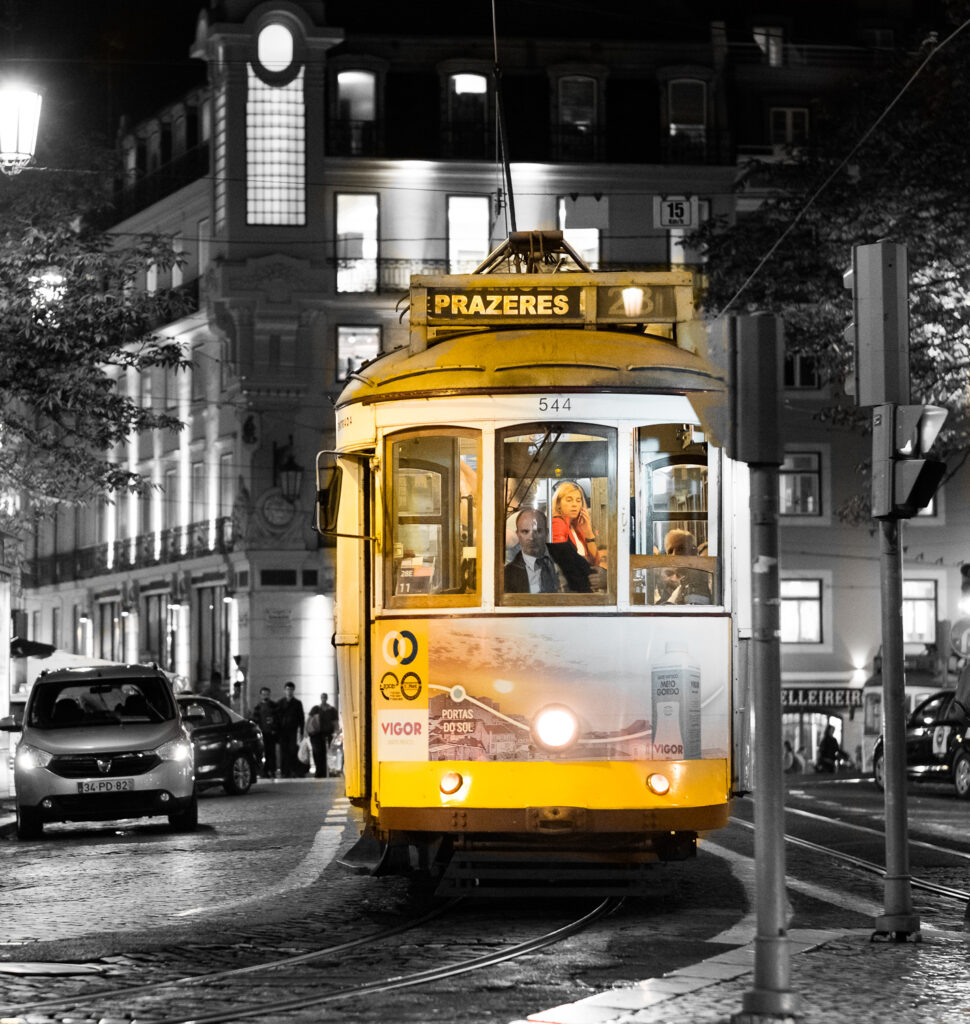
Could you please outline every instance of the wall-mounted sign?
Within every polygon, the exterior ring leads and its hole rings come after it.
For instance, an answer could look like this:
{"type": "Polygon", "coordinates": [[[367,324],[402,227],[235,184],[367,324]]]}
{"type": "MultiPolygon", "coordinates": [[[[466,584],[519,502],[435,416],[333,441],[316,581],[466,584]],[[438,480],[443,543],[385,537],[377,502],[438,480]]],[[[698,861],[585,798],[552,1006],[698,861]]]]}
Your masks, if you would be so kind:
{"type": "Polygon", "coordinates": [[[786,687],[782,688],[782,704],[784,709],[831,708],[848,707],[846,708],[863,707],[863,693],[861,688],[845,687],[786,687]]]}
{"type": "Polygon", "coordinates": [[[699,208],[698,197],[683,195],[665,195],[654,197],[654,226],[662,228],[694,228],[698,226],[699,220],[698,212],[699,208]]]}

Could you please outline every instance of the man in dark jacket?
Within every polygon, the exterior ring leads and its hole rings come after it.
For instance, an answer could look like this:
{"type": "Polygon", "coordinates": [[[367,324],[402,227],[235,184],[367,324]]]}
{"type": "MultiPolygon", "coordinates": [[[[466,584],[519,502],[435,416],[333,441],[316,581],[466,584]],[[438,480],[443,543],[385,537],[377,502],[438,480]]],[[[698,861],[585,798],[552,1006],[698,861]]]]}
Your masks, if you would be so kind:
{"type": "Polygon", "coordinates": [[[591,580],[592,568],[570,543],[547,544],[546,516],[539,510],[527,508],[522,510],[516,518],[516,534],[520,549],[504,569],[504,588],[506,593],[590,593],[594,588],[591,580]]]}
{"type": "Polygon", "coordinates": [[[295,684],[289,681],[284,684],[284,696],[277,706],[281,760],[281,775],[285,778],[299,777],[303,772],[297,754],[299,743],[302,738],[305,720],[304,710],[301,701],[295,697],[295,684]]]}
{"type": "Polygon", "coordinates": [[[277,709],[277,703],[271,700],[271,692],[269,687],[260,687],[260,701],[250,712],[248,717],[257,724],[263,734],[265,751],[264,777],[269,778],[275,777],[277,766],[277,757],[276,750],[279,737],[277,709]]]}

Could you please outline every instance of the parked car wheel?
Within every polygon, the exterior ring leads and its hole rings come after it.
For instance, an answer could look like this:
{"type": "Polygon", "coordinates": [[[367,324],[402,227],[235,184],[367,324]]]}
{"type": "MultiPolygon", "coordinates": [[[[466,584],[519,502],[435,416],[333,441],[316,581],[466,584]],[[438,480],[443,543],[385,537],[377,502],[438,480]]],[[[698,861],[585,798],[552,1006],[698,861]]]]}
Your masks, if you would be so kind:
{"type": "Polygon", "coordinates": [[[229,772],[224,782],[224,788],[227,793],[234,795],[241,795],[247,793],[252,786],[256,776],[255,766],[249,757],[244,754],[237,754],[231,762],[229,772]]]}
{"type": "Polygon", "coordinates": [[[957,755],[954,761],[953,768],[953,777],[956,794],[960,799],[970,799],[970,759],[967,754],[961,751],[957,755]]]}
{"type": "Polygon", "coordinates": [[[873,763],[873,773],[875,784],[880,790],[884,790],[885,785],[884,774],[884,757],[881,751],[875,755],[873,763]]]}
{"type": "Polygon", "coordinates": [[[194,794],[190,803],[182,810],[168,815],[169,823],[173,831],[184,832],[190,832],[195,830],[198,825],[198,807],[197,798],[194,794]]]}
{"type": "Polygon", "coordinates": [[[35,811],[17,806],[16,831],[18,839],[25,840],[39,839],[43,834],[44,825],[40,815],[35,811]]]}

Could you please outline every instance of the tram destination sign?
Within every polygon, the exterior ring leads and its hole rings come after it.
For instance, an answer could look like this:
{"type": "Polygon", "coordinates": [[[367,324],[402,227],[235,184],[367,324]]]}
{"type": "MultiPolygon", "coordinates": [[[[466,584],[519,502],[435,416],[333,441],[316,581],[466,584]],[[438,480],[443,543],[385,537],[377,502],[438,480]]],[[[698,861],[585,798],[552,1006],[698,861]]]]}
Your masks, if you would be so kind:
{"type": "Polygon", "coordinates": [[[429,324],[499,322],[579,324],[642,321],[676,322],[677,303],[674,285],[658,285],[639,288],[642,295],[637,313],[632,315],[624,299],[624,287],[612,285],[586,286],[495,286],[491,285],[480,287],[459,287],[433,286],[427,288],[427,320],[429,324]]]}

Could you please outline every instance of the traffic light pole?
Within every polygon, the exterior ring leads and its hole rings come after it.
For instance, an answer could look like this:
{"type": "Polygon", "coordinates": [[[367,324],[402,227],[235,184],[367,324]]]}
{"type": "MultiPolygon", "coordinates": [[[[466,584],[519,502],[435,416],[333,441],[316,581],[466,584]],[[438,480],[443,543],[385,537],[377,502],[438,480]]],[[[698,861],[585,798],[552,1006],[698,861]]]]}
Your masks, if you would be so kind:
{"type": "Polygon", "coordinates": [[[787,929],[786,869],[784,829],[785,795],[783,765],[780,636],[780,605],[778,515],[778,465],[750,465],[752,593],[752,638],[751,675],[755,721],[756,750],[754,761],[754,847],[757,876],[756,907],[757,933],[755,937],[753,987],[742,996],[742,1012],[732,1016],[732,1024],[753,1024],[766,1021],[791,1020],[801,1009],[800,995],[791,991],[791,952],[787,929]]]}
{"type": "Polygon", "coordinates": [[[880,578],[883,649],[882,665],[884,768],[885,846],[884,914],[875,920],[875,937],[904,941],[920,939],[920,919],[913,909],[909,864],[907,809],[906,744],[904,712],[905,692],[902,619],[902,550],[899,520],[881,520],[880,525],[880,578]]]}
{"type": "Polygon", "coordinates": [[[779,469],[785,458],[780,409],[783,386],[783,340],[780,320],[769,314],[726,318],[724,336],[729,365],[730,418],[726,448],[731,459],[749,464],[750,472],[752,632],[749,680],[753,695],[754,729],[754,847],[757,878],[753,987],[742,996],[742,1010],[732,1016],[732,1024],[793,1020],[800,1010],[801,998],[791,990],[791,951],[787,928],[786,872],[784,827],[785,797],[783,766],[780,627],[779,539],[778,535],[779,469]]]}

